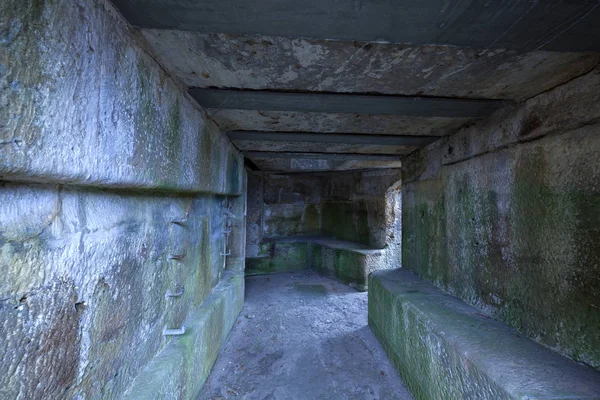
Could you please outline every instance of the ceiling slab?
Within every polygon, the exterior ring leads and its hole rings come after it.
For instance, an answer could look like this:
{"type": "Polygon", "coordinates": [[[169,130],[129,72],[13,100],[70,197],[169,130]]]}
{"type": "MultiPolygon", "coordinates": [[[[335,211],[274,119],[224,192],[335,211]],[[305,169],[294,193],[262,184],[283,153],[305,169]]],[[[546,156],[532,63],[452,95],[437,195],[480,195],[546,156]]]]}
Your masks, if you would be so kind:
{"type": "Polygon", "coordinates": [[[268,140],[234,140],[233,143],[240,151],[255,151],[278,152],[305,152],[328,153],[368,154],[406,155],[420,147],[420,146],[383,145],[371,144],[357,144],[335,143],[297,142],[266,141],[268,140]]]}
{"type": "Polygon", "coordinates": [[[337,143],[357,145],[379,145],[402,146],[425,146],[440,138],[433,136],[407,136],[387,135],[365,134],[331,133],[303,132],[275,132],[253,131],[231,131],[226,134],[233,141],[243,140],[262,141],[287,142],[337,143]]]}
{"type": "Polygon", "coordinates": [[[281,111],[313,112],[366,114],[377,115],[394,115],[432,117],[445,117],[452,118],[463,117],[476,118],[488,115],[497,109],[508,104],[506,100],[473,99],[407,96],[325,93],[320,92],[302,93],[292,93],[272,91],[259,91],[192,88],[188,92],[202,107],[210,109],[227,109],[250,110],[281,111]]]}
{"type": "Polygon", "coordinates": [[[233,34],[258,34],[275,36],[417,44],[441,44],[482,48],[502,48],[532,50],[542,49],[560,51],[589,51],[600,50],[600,11],[597,0],[562,0],[540,1],[523,0],[495,1],[466,0],[462,1],[434,0],[399,0],[395,1],[379,0],[364,1],[308,0],[302,2],[273,0],[112,0],[131,24],[139,27],[201,32],[219,32],[233,34]]]}
{"type": "Polygon", "coordinates": [[[400,157],[391,155],[365,154],[328,153],[313,153],[291,152],[276,152],[254,151],[243,151],[243,155],[252,159],[256,158],[305,159],[333,160],[342,161],[352,160],[373,161],[400,161],[400,157]]]}
{"type": "Polygon", "coordinates": [[[525,100],[591,70],[600,60],[600,53],[564,53],[544,51],[527,52],[501,49],[486,50],[452,46],[414,46],[395,44],[356,42],[263,36],[247,36],[165,30],[143,29],[142,32],[157,58],[188,87],[209,87],[255,89],[274,89],[294,91],[348,92],[500,99],[525,100]]]}
{"type": "Polygon", "coordinates": [[[221,110],[213,109],[207,110],[207,115],[225,131],[236,130],[279,131],[301,131],[339,133],[367,133],[407,135],[444,136],[450,134],[470,121],[470,118],[420,117],[413,117],[390,115],[373,115],[326,113],[306,113],[253,110],[221,110]]]}
{"type": "Polygon", "coordinates": [[[339,160],[323,158],[322,159],[314,158],[304,158],[300,156],[297,158],[276,158],[268,156],[266,157],[256,157],[253,159],[255,164],[260,170],[268,172],[286,172],[290,173],[313,172],[338,171],[366,170],[377,169],[401,168],[402,164],[400,160],[363,160],[359,159],[345,160],[339,160]]]}

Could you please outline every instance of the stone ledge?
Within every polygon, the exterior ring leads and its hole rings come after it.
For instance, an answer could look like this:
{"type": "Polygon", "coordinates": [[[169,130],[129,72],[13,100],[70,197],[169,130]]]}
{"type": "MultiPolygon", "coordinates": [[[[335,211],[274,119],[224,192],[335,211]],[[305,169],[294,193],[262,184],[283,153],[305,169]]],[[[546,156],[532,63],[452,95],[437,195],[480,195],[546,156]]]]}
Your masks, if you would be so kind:
{"type": "Polygon", "coordinates": [[[310,260],[309,257],[309,243],[301,241],[282,241],[271,243],[267,253],[264,256],[258,257],[247,258],[245,275],[250,276],[277,273],[295,272],[301,270],[308,269],[310,260]]]}
{"type": "Polygon", "coordinates": [[[379,269],[383,265],[382,258],[385,250],[369,249],[359,244],[335,240],[322,240],[312,242],[311,255],[311,268],[323,275],[337,279],[360,291],[368,291],[368,277],[370,273],[379,269]]]}
{"type": "Polygon", "coordinates": [[[368,287],[368,275],[372,272],[379,269],[386,264],[382,261],[385,250],[381,249],[373,249],[361,244],[317,235],[319,236],[297,236],[281,238],[266,238],[264,242],[272,245],[271,254],[264,257],[251,258],[247,259],[246,276],[270,273],[289,272],[310,268],[323,275],[337,279],[360,291],[366,291],[368,287]]]}
{"type": "Polygon", "coordinates": [[[196,398],[211,370],[221,346],[226,339],[243,305],[244,293],[244,281],[242,273],[238,268],[226,272],[221,281],[201,306],[189,316],[186,322],[186,331],[184,335],[170,338],[166,346],[134,380],[131,386],[123,395],[122,399],[191,399],[196,398]]]}
{"type": "Polygon", "coordinates": [[[369,325],[382,344],[387,354],[410,388],[417,399],[600,399],[600,373],[588,367],[578,364],[547,349],[497,321],[490,318],[458,299],[445,293],[406,270],[390,270],[374,272],[370,277],[369,306],[369,325]]]}

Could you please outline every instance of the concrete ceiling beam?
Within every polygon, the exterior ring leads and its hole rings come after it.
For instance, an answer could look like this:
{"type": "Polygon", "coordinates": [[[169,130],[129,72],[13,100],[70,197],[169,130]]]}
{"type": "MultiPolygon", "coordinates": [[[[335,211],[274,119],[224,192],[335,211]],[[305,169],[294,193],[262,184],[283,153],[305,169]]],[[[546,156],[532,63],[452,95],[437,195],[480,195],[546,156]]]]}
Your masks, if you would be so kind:
{"type": "Polygon", "coordinates": [[[290,152],[279,152],[257,151],[243,151],[242,154],[251,159],[261,158],[276,159],[303,159],[326,160],[344,161],[349,160],[374,161],[399,161],[402,157],[391,155],[368,154],[324,153],[290,152]]]}
{"type": "Polygon", "coordinates": [[[419,136],[397,135],[362,134],[334,133],[304,132],[277,132],[255,131],[231,131],[226,134],[232,141],[249,140],[253,141],[296,142],[333,143],[376,145],[416,146],[423,146],[431,143],[440,138],[436,136],[419,136]]]}
{"type": "Polygon", "coordinates": [[[144,28],[167,29],[210,33],[215,32],[231,34],[257,34],[273,36],[397,43],[449,45],[482,48],[502,48],[526,50],[581,51],[600,51],[600,10],[597,0],[555,0],[551,2],[526,0],[496,1],[469,0],[451,2],[440,0],[400,0],[394,1],[372,0],[363,1],[307,0],[302,2],[274,0],[112,0],[132,25],[144,28]]]}
{"type": "Polygon", "coordinates": [[[477,118],[487,116],[495,110],[512,102],[503,100],[449,98],[435,97],[349,94],[312,92],[308,93],[297,93],[270,91],[259,91],[193,88],[189,90],[192,97],[204,108],[213,109],[258,110],[271,111],[321,112],[326,113],[348,113],[368,115],[396,115],[430,117],[444,117],[457,118],[466,117],[477,118]]]}

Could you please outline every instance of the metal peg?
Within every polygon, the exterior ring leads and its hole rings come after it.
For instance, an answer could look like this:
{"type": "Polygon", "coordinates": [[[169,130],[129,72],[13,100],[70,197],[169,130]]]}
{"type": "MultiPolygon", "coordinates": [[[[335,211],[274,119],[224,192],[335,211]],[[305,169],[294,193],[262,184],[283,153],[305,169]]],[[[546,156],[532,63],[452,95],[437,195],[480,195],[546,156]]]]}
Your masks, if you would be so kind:
{"type": "Polygon", "coordinates": [[[184,253],[182,254],[173,254],[169,256],[169,259],[176,260],[180,260],[184,258],[187,254],[187,249],[184,249],[184,253]]]}
{"type": "Polygon", "coordinates": [[[163,336],[179,336],[183,335],[186,331],[186,327],[184,326],[178,329],[168,329],[166,325],[165,326],[163,330],[163,336]]]}
{"type": "Polygon", "coordinates": [[[227,251],[229,252],[224,253],[220,253],[221,256],[229,256],[231,254],[231,250],[227,251]]]}
{"type": "Polygon", "coordinates": [[[172,292],[169,290],[168,289],[165,295],[165,299],[167,299],[171,297],[181,297],[184,293],[184,289],[182,286],[182,289],[178,292],[172,292]]]}
{"type": "Polygon", "coordinates": [[[182,226],[186,225],[189,219],[189,212],[187,212],[183,218],[179,219],[171,220],[170,222],[174,224],[182,226]]]}

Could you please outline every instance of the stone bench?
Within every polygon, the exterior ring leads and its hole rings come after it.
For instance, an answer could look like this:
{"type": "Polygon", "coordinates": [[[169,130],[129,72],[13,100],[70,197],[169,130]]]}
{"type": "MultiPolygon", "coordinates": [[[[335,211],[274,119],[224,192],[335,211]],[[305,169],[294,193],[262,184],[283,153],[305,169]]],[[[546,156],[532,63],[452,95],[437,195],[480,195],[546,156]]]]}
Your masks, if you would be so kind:
{"type": "Polygon", "coordinates": [[[244,301],[244,281],[241,269],[232,269],[226,272],[219,283],[208,297],[188,318],[185,323],[186,328],[183,335],[165,338],[166,344],[162,351],[155,356],[152,360],[136,378],[121,398],[129,400],[164,399],[187,399],[196,398],[211,370],[222,344],[224,343],[240,312],[244,301]]]}
{"type": "Polygon", "coordinates": [[[389,357],[417,399],[600,399],[600,372],[579,364],[540,345],[501,323],[484,315],[475,308],[442,291],[406,270],[388,270],[373,273],[369,279],[369,325],[382,344],[389,357]]]}
{"type": "Polygon", "coordinates": [[[320,239],[311,242],[311,261],[310,265],[313,270],[320,274],[334,278],[360,291],[366,291],[368,288],[368,277],[370,273],[384,266],[383,260],[384,250],[378,249],[371,249],[360,244],[332,239],[320,239]]]}
{"type": "Polygon", "coordinates": [[[381,268],[386,264],[382,262],[385,249],[371,249],[361,244],[319,236],[296,236],[298,237],[274,238],[265,240],[269,248],[263,257],[250,258],[246,259],[246,275],[254,275],[283,272],[291,272],[309,268],[320,274],[337,279],[361,291],[366,291],[368,286],[368,277],[371,272],[381,268]]]}

